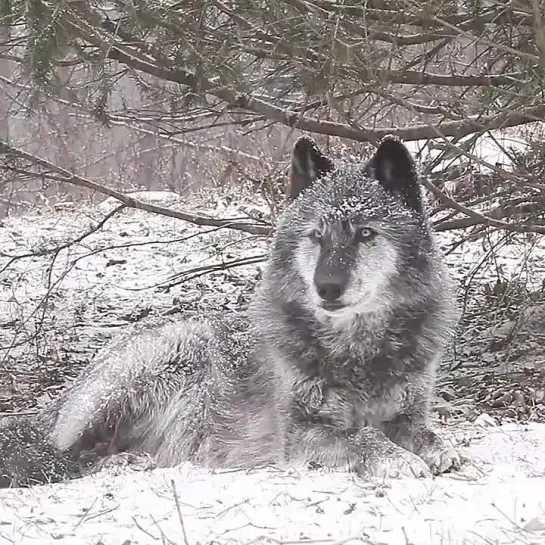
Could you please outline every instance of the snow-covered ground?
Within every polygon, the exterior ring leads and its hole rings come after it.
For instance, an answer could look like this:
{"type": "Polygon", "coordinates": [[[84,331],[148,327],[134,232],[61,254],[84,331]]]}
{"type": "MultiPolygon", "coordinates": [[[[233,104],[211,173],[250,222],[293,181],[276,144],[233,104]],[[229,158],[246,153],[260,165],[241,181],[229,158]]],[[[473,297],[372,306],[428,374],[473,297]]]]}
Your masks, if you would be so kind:
{"type": "Polygon", "coordinates": [[[383,482],[369,482],[343,472],[265,469],[251,472],[211,472],[187,464],[177,468],[113,474],[107,471],[72,482],[24,490],[0,490],[0,543],[25,545],[44,544],[71,545],[174,544],[179,545],[285,543],[356,543],[376,545],[543,545],[545,541],[545,424],[486,427],[486,418],[481,418],[483,424],[465,424],[449,429],[448,433],[463,450],[472,459],[460,472],[432,479],[406,479],[383,482]]]}

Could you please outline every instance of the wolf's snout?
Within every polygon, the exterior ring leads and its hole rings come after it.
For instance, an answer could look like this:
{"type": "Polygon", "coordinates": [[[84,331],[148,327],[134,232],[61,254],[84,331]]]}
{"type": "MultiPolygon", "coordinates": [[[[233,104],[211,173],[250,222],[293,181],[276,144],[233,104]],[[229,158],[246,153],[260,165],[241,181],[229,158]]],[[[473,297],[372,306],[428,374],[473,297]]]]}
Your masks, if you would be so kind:
{"type": "Polygon", "coordinates": [[[314,280],[317,292],[320,298],[327,304],[338,303],[338,301],[343,294],[345,289],[346,281],[341,275],[333,275],[329,274],[325,275],[316,274],[314,280]]]}
{"type": "Polygon", "coordinates": [[[342,294],[342,288],[340,284],[332,282],[328,282],[317,286],[318,293],[320,297],[326,301],[331,302],[336,301],[342,294]]]}

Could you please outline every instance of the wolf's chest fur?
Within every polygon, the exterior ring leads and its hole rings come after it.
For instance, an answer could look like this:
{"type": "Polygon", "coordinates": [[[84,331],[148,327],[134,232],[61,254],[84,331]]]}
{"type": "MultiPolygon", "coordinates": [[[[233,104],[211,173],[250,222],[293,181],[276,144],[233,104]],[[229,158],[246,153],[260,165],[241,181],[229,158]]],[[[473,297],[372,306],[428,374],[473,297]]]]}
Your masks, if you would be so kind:
{"type": "MultiPolygon", "coordinates": [[[[344,362],[346,367],[328,368],[326,361],[321,373],[312,377],[307,376],[308,385],[306,389],[309,393],[299,401],[301,409],[313,419],[317,418],[336,426],[347,429],[370,425],[379,428],[382,423],[390,420],[403,410],[407,396],[407,388],[410,378],[407,374],[385,369],[382,373],[373,373],[376,369],[373,360],[366,362],[363,358],[359,361],[353,356],[344,362]]],[[[376,358],[381,358],[379,353],[376,358]]]]}
{"type": "Polygon", "coordinates": [[[408,391],[413,371],[412,350],[407,350],[407,339],[383,330],[384,335],[374,335],[364,330],[348,332],[334,332],[323,330],[316,335],[309,335],[309,331],[305,331],[305,350],[297,351],[297,341],[291,347],[299,372],[299,383],[293,392],[296,410],[302,418],[307,418],[345,429],[371,426],[380,428],[382,423],[390,420],[403,410],[408,401],[408,391]],[[313,342],[308,342],[313,337],[313,342]]]}

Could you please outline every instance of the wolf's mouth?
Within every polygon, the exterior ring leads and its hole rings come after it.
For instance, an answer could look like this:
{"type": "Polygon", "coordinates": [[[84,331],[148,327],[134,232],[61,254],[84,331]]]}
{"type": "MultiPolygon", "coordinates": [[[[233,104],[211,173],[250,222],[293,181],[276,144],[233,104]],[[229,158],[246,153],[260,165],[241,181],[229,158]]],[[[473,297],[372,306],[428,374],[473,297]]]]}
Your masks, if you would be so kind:
{"type": "Polygon", "coordinates": [[[325,310],[329,312],[332,312],[344,309],[347,306],[339,302],[323,302],[321,306],[325,310]]]}

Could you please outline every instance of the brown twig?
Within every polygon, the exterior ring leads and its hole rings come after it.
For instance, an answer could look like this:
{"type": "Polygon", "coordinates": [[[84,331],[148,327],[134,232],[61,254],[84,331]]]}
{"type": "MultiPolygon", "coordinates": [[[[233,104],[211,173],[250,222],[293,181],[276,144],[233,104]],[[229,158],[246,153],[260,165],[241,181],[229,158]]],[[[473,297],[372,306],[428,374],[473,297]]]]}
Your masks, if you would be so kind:
{"type": "Polygon", "coordinates": [[[5,155],[26,160],[35,165],[55,173],[61,177],[57,181],[90,189],[102,194],[115,198],[128,208],[139,209],[152,213],[178,219],[202,226],[222,227],[258,235],[269,235],[273,228],[265,224],[242,222],[238,219],[217,219],[203,216],[195,213],[183,212],[140,201],[123,193],[77,175],[46,160],[10,145],[4,141],[0,140],[0,155],[5,155]]]}

